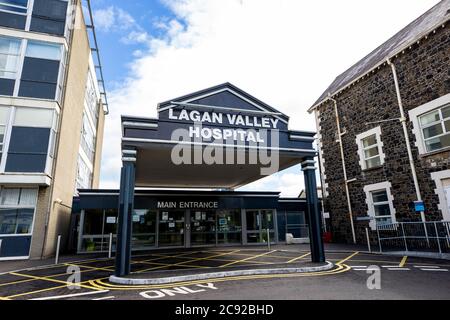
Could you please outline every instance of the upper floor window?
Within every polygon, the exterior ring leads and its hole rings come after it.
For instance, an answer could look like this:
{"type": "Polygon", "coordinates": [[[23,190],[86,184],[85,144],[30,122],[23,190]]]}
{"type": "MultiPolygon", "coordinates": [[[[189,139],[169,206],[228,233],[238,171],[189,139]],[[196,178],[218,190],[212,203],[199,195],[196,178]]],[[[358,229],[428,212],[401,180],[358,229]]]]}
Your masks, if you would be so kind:
{"type": "Polygon", "coordinates": [[[20,51],[21,41],[18,39],[7,37],[0,37],[0,78],[15,79],[20,58],[20,51]]]}
{"type": "Polygon", "coordinates": [[[28,43],[26,53],[26,57],[43,59],[52,60],[61,60],[62,54],[62,46],[59,44],[55,44],[46,42],[34,41],[29,40],[28,43]]]}
{"type": "Polygon", "coordinates": [[[419,149],[419,153],[422,154],[450,149],[450,93],[417,107],[409,111],[409,116],[413,124],[413,132],[416,138],[416,145],[419,149]]]}
{"type": "Polygon", "coordinates": [[[419,117],[421,130],[423,138],[424,143],[427,151],[429,152],[437,150],[448,147],[450,147],[450,103],[440,108],[435,110],[431,112],[419,117]]]}
{"type": "Polygon", "coordinates": [[[381,140],[381,127],[377,127],[370,130],[360,134],[356,138],[356,142],[358,146],[358,152],[360,160],[360,165],[363,170],[368,169],[382,165],[384,162],[384,156],[382,148],[383,144],[381,140]]]}
{"type": "Polygon", "coordinates": [[[2,106],[0,106],[0,163],[1,161],[4,150],[4,145],[6,130],[9,118],[9,116],[10,108],[2,106]]]}
{"type": "Polygon", "coordinates": [[[8,12],[12,13],[21,14],[27,14],[28,2],[28,0],[0,0],[0,11],[8,12]]]}

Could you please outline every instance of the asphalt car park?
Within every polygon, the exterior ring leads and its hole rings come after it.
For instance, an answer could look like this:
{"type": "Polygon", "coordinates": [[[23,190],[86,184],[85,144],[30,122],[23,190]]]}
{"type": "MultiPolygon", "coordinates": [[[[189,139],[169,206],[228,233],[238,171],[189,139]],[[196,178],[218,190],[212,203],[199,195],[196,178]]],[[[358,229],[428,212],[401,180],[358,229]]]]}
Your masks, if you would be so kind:
{"type": "MultiPolygon", "coordinates": [[[[450,299],[450,261],[408,257],[398,257],[354,251],[326,251],[327,261],[334,263],[334,267],[328,271],[293,274],[259,275],[240,276],[160,285],[121,285],[110,283],[108,279],[114,270],[114,260],[106,258],[85,259],[58,264],[6,272],[0,275],[0,299],[5,300],[40,299],[82,299],[103,300],[126,299],[249,299],[253,298],[270,299],[341,298],[348,294],[348,298],[370,298],[379,295],[376,290],[369,290],[366,285],[366,281],[374,269],[378,269],[381,275],[385,297],[389,298],[389,287],[395,284],[393,298],[397,297],[412,298],[421,293],[426,297],[450,299]]],[[[265,266],[273,267],[282,264],[308,263],[310,259],[308,250],[270,250],[263,248],[254,249],[253,248],[213,248],[193,250],[178,250],[148,252],[132,256],[132,272],[136,274],[161,275],[175,272],[181,274],[186,271],[198,270],[206,272],[219,269],[260,267],[265,266]]]]}

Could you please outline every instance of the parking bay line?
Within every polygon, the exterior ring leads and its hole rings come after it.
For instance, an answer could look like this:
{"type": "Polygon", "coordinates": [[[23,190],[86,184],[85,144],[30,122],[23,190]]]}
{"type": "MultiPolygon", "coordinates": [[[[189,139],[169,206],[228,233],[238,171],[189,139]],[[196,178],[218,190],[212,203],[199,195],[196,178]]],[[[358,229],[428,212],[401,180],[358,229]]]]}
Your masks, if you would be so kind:
{"type": "Polygon", "coordinates": [[[400,262],[398,266],[400,267],[404,267],[405,264],[408,257],[407,256],[403,256],[403,257],[400,262]]]}

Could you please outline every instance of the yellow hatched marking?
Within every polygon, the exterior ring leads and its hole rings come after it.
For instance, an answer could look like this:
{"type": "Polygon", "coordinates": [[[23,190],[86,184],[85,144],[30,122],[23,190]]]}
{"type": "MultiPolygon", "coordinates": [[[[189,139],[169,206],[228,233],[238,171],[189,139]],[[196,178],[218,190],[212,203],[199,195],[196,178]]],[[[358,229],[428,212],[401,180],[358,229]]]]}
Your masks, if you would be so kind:
{"type": "Polygon", "coordinates": [[[288,261],[287,263],[291,263],[301,259],[311,254],[309,253],[311,252],[307,253],[298,257],[295,258],[288,261]]]}
{"type": "Polygon", "coordinates": [[[337,262],[336,265],[340,265],[346,261],[357,255],[359,252],[360,251],[355,251],[355,252],[343,259],[337,262]]]}
{"type": "MultiPolygon", "coordinates": [[[[66,266],[75,266],[83,268],[89,269],[91,270],[82,270],[85,271],[94,271],[98,270],[103,271],[114,271],[114,267],[113,266],[109,267],[96,267],[88,266],[80,264],[77,264],[65,263],[66,266]]],[[[80,272],[82,272],[81,270],[80,272]]],[[[63,275],[62,273],[61,275],[63,275]]]]}
{"type": "MultiPolygon", "coordinates": [[[[165,268],[171,266],[179,266],[187,263],[194,262],[200,260],[208,260],[215,257],[222,256],[229,254],[234,253],[234,251],[230,252],[224,253],[201,258],[192,259],[173,264],[169,264],[165,266],[160,266],[148,269],[141,270],[136,272],[137,273],[141,273],[147,271],[155,270],[165,268]]],[[[239,250],[235,250],[235,252],[241,251],[239,250]]]]}
{"type": "Polygon", "coordinates": [[[256,255],[246,258],[239,260],[234,261],[220,266],[221,267],[225,267],[236,264],[236,263],[245,262],[245,261],[253,259],[270,254],[271,253],[276,252],[276,250],[272,250],[272,251],[267,252],[257,255],[256,255]]]}
{"type": "Polygon", "coordinates": [[[408,257],[407,256],[403,256],[403,257],[399,264],[399,267],[403,267],[405,264],[408,257]]]}
{"type": "Polygon", "coordinates": [[[88,289],[93,289],[92,287],[83,285],[80,283],[73,283],[55,279],[53,279],[46,277],[41,277],[23,274],[17,273],[11,273],[11,274],[23,277],[26,277],[38,280],[42,280],[51,282],[64,284],[67,286],[79,286],[88,289]]]}

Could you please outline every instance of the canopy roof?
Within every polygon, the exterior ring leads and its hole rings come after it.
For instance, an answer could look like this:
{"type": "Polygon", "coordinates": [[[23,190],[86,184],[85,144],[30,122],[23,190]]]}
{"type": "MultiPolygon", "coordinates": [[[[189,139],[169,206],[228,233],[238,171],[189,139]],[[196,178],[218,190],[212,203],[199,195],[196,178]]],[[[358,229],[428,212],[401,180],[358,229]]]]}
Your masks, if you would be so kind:
{"type": "Polygon", "coordinates": [[[158,118],[146,118],[122,116],[122,126],[123,130],[122,147],[124,159],[136,150],[136,187],[205,188],[220,188],[233,189],[262,178],[266,175],[260,169],[270,167],[267,156],[273,156],[272,164],[276,165],[277,159],[279,164],[271,173],[279,171],[300,163],[306,159],[314,157],[316,152],[313,148],[314,132],[294,131],[288,130],[289,117],[229,83],[226,83],[158,104],[158,118]],[[205,160],[195,161],[195,151],[215,156],[216,162],[212,164],[205,163],[205,160]],[[192,140],[181,142],[174,134],[180,129],[191,134],[192,140]],[[175,155],[184,155],[188,163],[176,164],[171,157],[175,155]],[[236,140],[232,147],[227,143],[228,149],[223,149],[226,143],[218,138],[227,138],[236,140]],[[224,152],[210,151],[212,147],[220,148],[224,152]],[[256,162],[249,162],[249,157],[256,157],[256,162]],[[235,161],[239,156],[244,157],[244,161],[235,161]],[[201,128],[196,128],[201,122],[201,128]],[[261,154],[267,158],[261,159],[261,154]],[[232,156],[234,161],[230,161],[232,156]]]}

